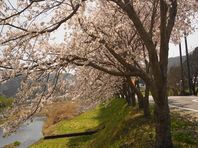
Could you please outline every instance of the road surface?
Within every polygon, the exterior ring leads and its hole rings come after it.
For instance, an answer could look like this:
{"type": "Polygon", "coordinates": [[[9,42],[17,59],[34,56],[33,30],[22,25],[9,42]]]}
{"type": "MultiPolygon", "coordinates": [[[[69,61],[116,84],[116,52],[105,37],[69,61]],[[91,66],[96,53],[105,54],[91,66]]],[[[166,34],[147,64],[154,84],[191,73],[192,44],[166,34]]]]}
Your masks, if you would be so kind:
{"type": "Polygon", "coordinates": [[[194,112],[198,114],[198,97],[194,96],[170,96],[169,99],[169,103],[170,107],[174,107],[179,109],[186,110],[194,112]]]}
{"type": "MultiPolygon", "coordinates": [[[[171,108],[175,108],[181,110],[181,111],[185,111],[192,115],[193,115],[193,116],[198,118],[198,97],[194,96],[169,96],[169,105],[171,108]]],[[[151,96],[150,95],[149,99],[152,103],[153,101],[153,100],[151,96]]]]}

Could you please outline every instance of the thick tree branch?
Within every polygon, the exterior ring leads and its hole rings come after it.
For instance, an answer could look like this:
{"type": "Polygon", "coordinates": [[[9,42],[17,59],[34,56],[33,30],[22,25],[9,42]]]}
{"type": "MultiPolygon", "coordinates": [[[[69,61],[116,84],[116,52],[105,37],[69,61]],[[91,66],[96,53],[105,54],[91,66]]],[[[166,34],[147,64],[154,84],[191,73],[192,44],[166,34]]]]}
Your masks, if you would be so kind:
{"type": "Polygon", "coordinates": [[[159,3],[159,0],[154,0],[153,3],[153,8],[151,18],[150,26],[149,33],[152,38],[153,32],[153,28],[155,23],[155,19],[157,14],[157,7],[159,3]]]}
{"type": "Polygon", "coordinates": [[[34,2],[33,0],[30,4],[20,11],[5,18],[0,18],[0,23],[5,21],[9,19],[18,15],[19,15],[24,12],[30,7],[31,7],[34,2]]]}
{"type": "MultiPolygon", "coordinates": [[[[161,73],[160,67],[158,62],[158,58],[155,46],[152,40],[152,39],[149,34],[145,29],[140,19],[137,15],[137,14],[134,9],[130,0],[125,0],[125,3],[124,3],[120,0],[111,0],[114,2],[122,8],[124,12],[126,12],[129,18],[130,18],[139,34],[144,43],[147,48],[149,56],[149,59],[152,67],[152,71],[155,77],[156,77],[162,74],[161,73]]],[[[156,83],[158,83],[157,81],[156,83]]]]}
{"type": "Polygon", "coordinates": [[[171,33],[174,26],[177,13],[177,0],[171,0],[171,6],[169,12],[169,17],[167,25],[167,37],[169,41],[171,34],[171,33]]]}
{"type": "Polygon", "coordinates": [[[167,4],[164,0],[160,0],[160,64],[162,72],[161,76],[163,76],[163,78],[166,74],[165,75],[166,69],[167,65],[166,67],[167,60],[166,60],[168,57],[168,43],[166,31],[167,18],[168,6],[167,4]]]}
{"type": "Polygon", "coordinates": [[[161,33],[160,36],[161,36],[160,43],[160,66],[162,71],[162,75],[166,80],[167,74],[168,58],[169,45],[168,45],[170,38],[170,37],[174,24],[177,11],[177,1],[175,0],[171,0],[171,6],[169,6],[170,8],[168,9],[168,5],[164,0],[160,0],[160,19],[161,17],[160,32],[161,33]],[[167,15],[169,9],[169,19],[167,15]]]}
{"type": "Polygon", "coordinates": [[[57,22],[54,24],[40,31],[33,31],[29,32],[29,31],[23,28],[10,24],[7,23],[7,25],[11,26],[13,27],[27,32],[27,33],[17,36],[13,38],[11,38],[1,43],[1,44],[5,44],[11,41],[14,41],[27,36],[30,35],[31,35],[32,38],[46,33],[50,33],[56,30],[64,23],[73,17],[76,13],[80,7],[80,4],[77,4],[74,8],[72,12],[66,17],[58,22],[57,22]]]}

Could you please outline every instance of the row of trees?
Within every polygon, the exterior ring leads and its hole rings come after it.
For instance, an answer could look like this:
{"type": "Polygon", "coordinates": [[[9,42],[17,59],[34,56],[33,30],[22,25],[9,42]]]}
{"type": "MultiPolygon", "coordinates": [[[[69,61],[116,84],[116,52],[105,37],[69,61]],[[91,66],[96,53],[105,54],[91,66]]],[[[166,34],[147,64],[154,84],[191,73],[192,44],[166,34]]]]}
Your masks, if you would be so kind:
{"type": "MultiPolygon", "coordinates": [[[[177,65],[170,68],[170,70],[168,74],[168,85],[171,91],[172,89],[173,91],[173,95],[177,95],[181,94],[182,90],[183,90],[181,74],[182,73],[181,69],[181,65],[177,65]]],[[[190,66],[190,70],[191,88],[190,88],[192,91],[194,96],[198,94],[197,84],[198,86],[198,47],[196,47],[193,52],[189,55],[190,66]]],[[[187,91],[189,87],[188,84],[188,80],[187,65],[187,61],[185,60],[182,65],[183,67],[184,85],[184,90],[186,90],[187,91]]]]}
{"type": "Polygon", "coordinates": [[[57,87],[64,88],[66,82],[58,80],[61,75],[77,66],[82,68],[79,77],[88,79],[79,84],[92,83],[91,79],[95,80],[99,79],[92,89],[86,87],[86,91],[93,91],[96,95],[101,94],[108,97],[122,89],[125,95],[128,99],[135,91],[139,100],[139,106],[144,108],[145,116],[148,112],[148,90],[150,90],[155,103],[155,112],[154,110],[156,133],[156,147],[172,147],[170,118],[167,94],[167,71],[169,44],[170,40],[175,41],[182,35],[184,30],[189,33],[193,30],[190,21],[196,14],[197,6],[197,2],[193,0],[148,0],[144,1],[132,0],[98,0],[94,1],[82,0],[81,1],[75,0],[35,0],[27,1],[17,0],[16,2],[4,1],[0,3],[1,10],[0,15],[1,34],[0,37],[1,48],[0,57],[0,80],[4,81],[10,78],[23,75],[24,79],[21,90],[15,103],[15,111],[23,106],[30,95],[34,94],[27,114],[20,118],[20,121],[27,118],[37,111],[40,105],[49,100],[57,87]],[[145,98],[131,81],[131,77],[141,78],[146,84],[146,95],[145,98]],[[50,79],[51,74],[55,75],[52,83],[50,79]],[[126,86],[131,89],[126,91],[126,86]],[[34,91],[39,89],[43,91],[34,91]],[[127,81],[127,85],[123,86],[127,81]],[[90,66],[90,69],[85,68],[90,66]]]}

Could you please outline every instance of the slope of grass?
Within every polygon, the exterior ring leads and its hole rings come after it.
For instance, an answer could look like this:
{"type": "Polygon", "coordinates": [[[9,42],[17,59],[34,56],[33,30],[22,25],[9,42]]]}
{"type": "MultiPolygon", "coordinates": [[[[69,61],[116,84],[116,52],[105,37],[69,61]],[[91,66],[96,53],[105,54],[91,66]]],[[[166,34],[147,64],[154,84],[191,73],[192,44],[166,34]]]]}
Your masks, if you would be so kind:
{"type": "Polygon", "coordinates": [[[4,146],[3,148],[15,148],[19,147],[21,143],[18,141],[16,141],[12,143],[4,146]]]}
{"type": "Polygon", "coordinates": [[[6,98],[2,96],[0,96],[0,109],[4,109],[11,106],[13,101],[13,99],[11,98],[6,98]]]}
{"type": "MultiPolygon", "coordinates": [[[[143,118],[142,112],[135,108],[128,107],[124,100],[120,99],[115,99],[112,101],[98,106],[94,109],[84,113],[70,120],[65,120],[55,124],[51,127],[51,134],[60,134],[72,132],[79,132],[84,131],[95,128],[104,124],[106,128],[93,135],[88,136],[84,136],[69,138],[64,138],[49,140],[41,140],[35,144],[30,147],[33,148],[63,148],[67,147],[72,148],[72,147],[87,148],[111,148],[124,147],[122,148],[133,147],[137,148],[142,147],[154,147],[154,142],[155,136],[153,119],[147,119],[143,118]]],[[[181,117],[177,114],[172,114],[172,124],[173,140],[176,147],[197,147],[198,143],[197,139],[198,133],[196,132],[197,124],[191,121],[181,117]]]]}
{"type": "Polygon", "coordinates": [[[78,115],[79,113],[78,109],[80,105],[79,104],[78,102],[74,102],[62,101],[63,102],[58,102],[51,104],[45,106],[41,112],[36,115],[39,116],[45,116],[47,117],[47,121],[46,119],[43,129],[43,134],[46,135],[53,134],[51,133],[55,132],[53,127],[52,129],[52,125],[53,125],[63,120],[68,120],[78,115]]]}
{"type": "MultiPolygon", "coordinates": [[[[10,107],[11,107],[12,103],[13,103],[13,99],[11,98],[6,98],[2,96],[0,96],[0,115],[3,114],[4,111],[10,107]]],[[[0,119],[0,125],[4,123],[6,121],[4,119],[0,119]]]]}

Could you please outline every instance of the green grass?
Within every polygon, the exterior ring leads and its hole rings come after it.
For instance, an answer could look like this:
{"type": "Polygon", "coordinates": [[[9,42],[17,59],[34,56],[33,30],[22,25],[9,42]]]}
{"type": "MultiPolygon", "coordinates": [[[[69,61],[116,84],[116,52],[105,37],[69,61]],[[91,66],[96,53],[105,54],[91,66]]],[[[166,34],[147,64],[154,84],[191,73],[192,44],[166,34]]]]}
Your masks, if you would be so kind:
{"type": "MultiPolygon", "coordinates": [[[[86,131],[86,130],[95,128],[104,124],[106,126],[105,130],[110,127],[107,126],[111,123],[111,126],[116,126],[117,122],[120,122],[125,114],[130,110],[125,103],[125,101],[120,99],[117,99],[109,103],[103,104],[98,106],[94,109],[84,113],[79,116],[72,119],[73,120],[68,120],[62,121],[58,123],[51,127],[51,134],[60,134],[72,132],[77,132],[86,131]],[[108,118],[110,117],[115,117],[113,118],[108,118]]],[[[66,138],[51,140],[41,140],[36,144],[31,147],[35,148],[33,147],[44,148],[51,148],[55,147],[60,148],[67,146],[68,147],[75,147],[81,145],[80,147],[87,147],[97,134],[93,135],[95,136],[84,136],[76,138],[66,138]]]]}
{"type": "Polygon", "coordinates": [[[4,109],[7,108],[11,106],[13,102],[13,99],[11,98],[6,98],[2,96],[0,96],[0,109],[4,109]]]}
{"type": "Polygon", "coordinates": [[[17,141],[15,141],[14,144],[14,146],[20,146],[21,142],[17,141]]]}
{"type": "Polygon", "coordinates": [[[173,113],[175,114],[172,114],[172,131],[173,141],[175,142],[175,146],[178,147],[198,147],[198,122],[195,120],[182,116],[177,113],[173,113]]]}
{"type": "Polygon", "coordinates": [[[21,142],[17,141],[16,141],[12,143],[4,146],[3,148],[16,148],[20,146],[21,144],[21,142]]]}
{"type": "MultiPolygon", "coordinates": [[[[2,114],[2,112],[11,107],[12,103],[13,103],[13,99],[11,98],[6,98],[2,96],[0,96],[0,114],[2,114]]],[[[4,123],[4,120],[2,119],[0,119],[0,125],[4,123]]]]}
{"type": "MultiPolygon", "coordinates": [[[[58,123],[51,127],[51,134],[60,134],[72,132],[79,132],[84,131],[95,128],[104,124],[106,128],[93,135],[89,136],[84,136],[69,138],[64,138],[49,140],[44,140],[42,139],[35,144],[30,147],[33,148],[63,148],[67,147],[71,148],[73,147],[78,148],[116,148],[120,147],[127,148],[134,147],[136,148],[145,147],[149,148],[154,147],[154,141],[155,137],[154,124],[153,119],[144,119],[142,112],[135,108],[128,107],[123,99],[113,99],[113,101],[98,106],[94,109],[84,113],[70,120],[65,120],[58,123]]],[[[194,131],[196,131],[196,123],[181,117],[179,114],[172,114],[172,123],[173,141],[176,147],[184,147],[182,148],[191,147],[198,147],[198,143],[197,141],[198,137],[198,133],[194,131]]]]}

